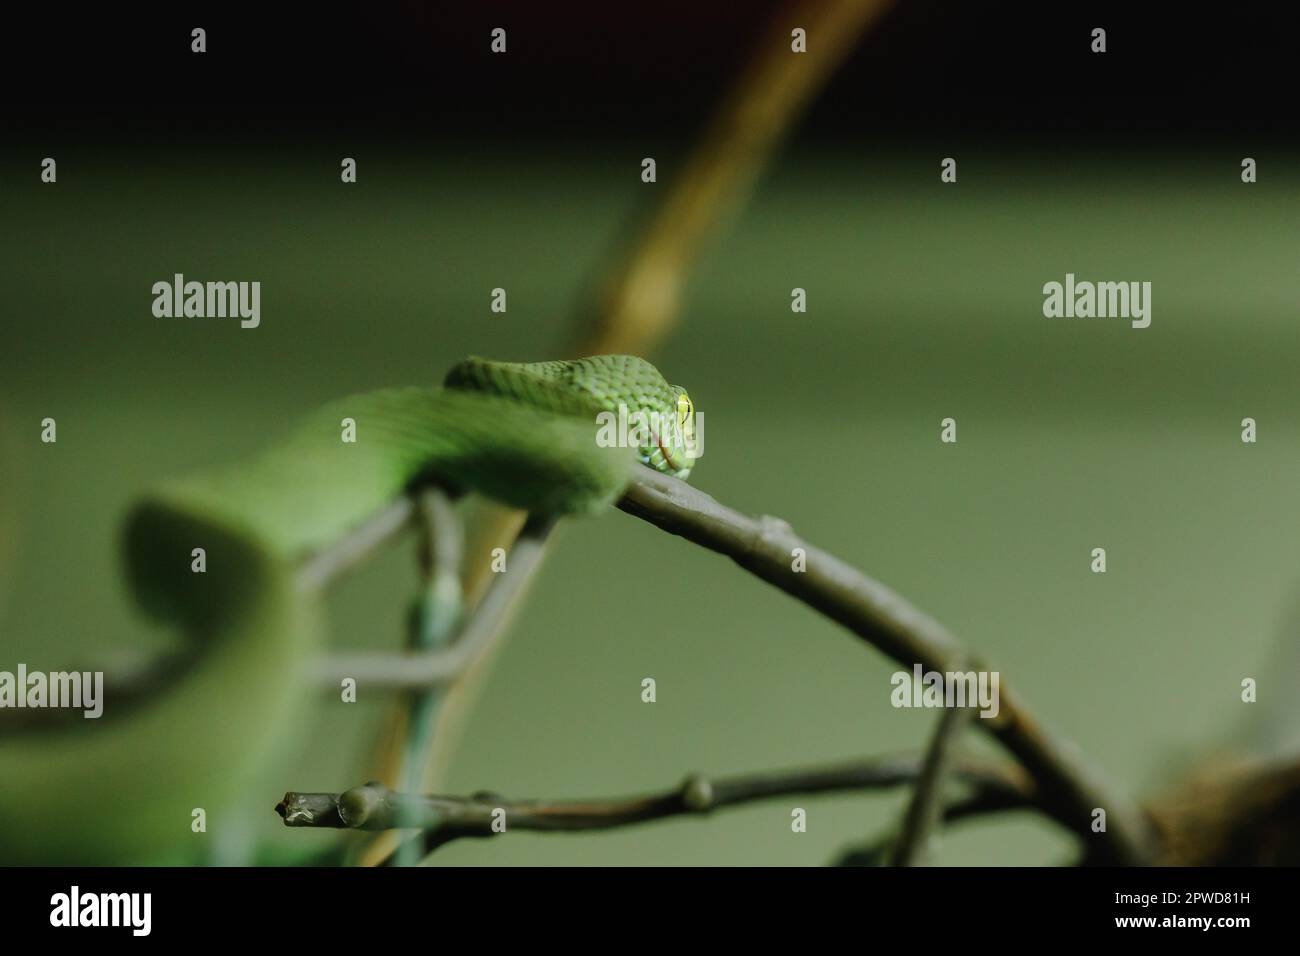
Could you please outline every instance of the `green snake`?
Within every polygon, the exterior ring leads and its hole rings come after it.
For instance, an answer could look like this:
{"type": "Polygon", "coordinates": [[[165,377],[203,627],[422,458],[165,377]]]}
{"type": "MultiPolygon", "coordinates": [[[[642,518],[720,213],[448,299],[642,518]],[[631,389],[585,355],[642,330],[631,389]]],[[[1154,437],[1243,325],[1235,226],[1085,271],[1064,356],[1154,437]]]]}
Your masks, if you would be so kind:
{"type": "Polygon", "coordinates": [[[694,458],[695,410],[684,389],[669,384],[651,364],[634,356],[608,355],[570,361],[512,363],[470,358],[454,366],[441,387],[397,387],[337,400],[316,410],[282,441],[250,460],[161,484],[135,505],[124,524],[125,560],[131,591],[144,611],[179,627],[193,653],[190,664],[158,691],[118,714],[109,695],[101,719],[62,721],[56,726],[0,732],[0,863],[63,863],[185,862],[196,852],[190,812],[201,807],[210,815],[241,792],[270,751],[277,733],[307,700],[306,667],[321,635],[317,598],[295,586],[295,569],[419,483],[433,480],[453,490],[478,492],[517,508],[560,515],[597,513],[620,497],[636,462],[684,478],[694,458]],[[621,405],[633,419],[651,423],[624,446],[598,440],[598,416],[619,413],[621,405]],[[193,549],[205,550],[206,570],[194,571],[193,549]],[[352,421],[354,441],[343,440],[345,418],[352,421]]]}

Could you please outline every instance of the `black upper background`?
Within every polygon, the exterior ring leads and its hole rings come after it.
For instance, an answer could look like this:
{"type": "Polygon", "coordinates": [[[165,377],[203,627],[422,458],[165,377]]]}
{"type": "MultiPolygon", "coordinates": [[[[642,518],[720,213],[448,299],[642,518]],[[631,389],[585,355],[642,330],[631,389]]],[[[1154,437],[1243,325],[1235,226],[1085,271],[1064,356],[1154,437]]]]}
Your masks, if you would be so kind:
{"type": "MultiPolygon", "coordinates": [[[[397,0],[279,7],[132,7],[5,9],[0,50],[4,113],[9,130],[57,138],[246,140],[366,137],[399,140],[546,140],[578,144],[647,135],[687,136],[698,126],[762,26],[783,4],[765,0],[722,2],[419,2],[397,0]],[[508,55],[489,53],[489,30],[498,25],[508,30],[508,55]],[[208,30],[208,53],[188,52],[194,25],[208,30]]],[[[857,49],[806,118],[800,137],[815,142],[988,136],[1007,141],[1059,138],[1085,146],[1121,147],[1145,140],[1294,139],[1297,83],[1294,17],[1283,4],[1248,2],[1221,5],[900,0],[857,49]],[[1108,53],[1090,54],[1090,30],[1097,25],[1108,29],[1108,53]]]]}

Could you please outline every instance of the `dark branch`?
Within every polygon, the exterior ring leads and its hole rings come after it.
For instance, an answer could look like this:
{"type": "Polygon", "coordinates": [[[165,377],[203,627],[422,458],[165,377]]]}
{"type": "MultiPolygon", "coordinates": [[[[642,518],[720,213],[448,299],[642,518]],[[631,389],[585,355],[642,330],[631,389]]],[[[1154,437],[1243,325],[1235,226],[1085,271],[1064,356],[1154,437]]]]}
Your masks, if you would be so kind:
{"type": "MultiPolygon", "coordinates": [[[[397,793],[375,782],[338,794],[288,792],[275,808],[287,826],[382,830],[415,826],[426,831],[418,838],[424,855],[456,838],[494,836],[504,821],[505,831],[587,831],[613,828],[673,816],[708,813],[723,808],[783,796],[884,789],[915,781],[923,770],[922,758],[901,756],[822,767],[770,772],[716,779],[694,774],[674,789],[636,796],[569,801],[532,800],[514,801],[488,793],[459,797],[397,793]]],[[[950,819],[1037,805],[1033,782],[1016,766],[964,759],[955,762],[951,776],[973,789],[972,795],[951,805],[950,819]]]]}
{"type": "MultiPolygon", "coordinates": [[[[968,660],[970,668],[983,669],[942,625],[919,610],[893,591],[844,562],[798,538],[785,521],[765,516],[756,520],[723,505],[705,493],[677,479],[641,467],[618,505],[621,509],[674,534],[732,558],[737,564],[833,619],[907,668],[919,663],[928,670],[951,672],[968,660]],[[793,570],[795,552],[802,551],[805,571],[793,570]]],[[[1002,681],[998,716],[977,721],[1017,757],[1038,783],[1044,808],[1080,837],[1098,840],[1100,855],[1116,863],[1137,864],[1151,859],[1155,838],[1147,817],[1087,766],[1073,746],[1039,724],[1002,681]],[[1090,827],[1094,808],[1105,808],[1109,825],[1105,833],[1093,834],[1090,827]]]]}

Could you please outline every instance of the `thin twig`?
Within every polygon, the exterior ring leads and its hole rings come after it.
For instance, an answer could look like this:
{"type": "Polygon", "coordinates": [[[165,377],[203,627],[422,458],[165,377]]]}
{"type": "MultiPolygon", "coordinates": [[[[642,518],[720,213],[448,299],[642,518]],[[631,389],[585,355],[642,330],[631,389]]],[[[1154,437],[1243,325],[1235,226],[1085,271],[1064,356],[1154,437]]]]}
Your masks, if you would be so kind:
{"type": "Polygon", "coordinates": [[[316,666],[316,680],[323,686],[335,688],[343,678],[353,678],[361,688],[416,690],[444,686],[455,681],[484,652],[503,622],[517,605],[541,559],[547,538],[556,523],[552,520],[539,519],[526,525],[509,555],[507,571],[495,575],[479,607],[468,617],[455,641],[449,648],[421,653],[367,653],[330,655],[319,660],[316,666]]]}
{"type": "MultiPolygon", "coordinates": [[[[435,486],[420,491],[417,501],[422,528],[420,562],[423,585],[411,611],[409,645],[416,652],[435,652],[448,646],[461,622],[462,606],[460,575],[463,547],[463,530],[449,493],[435,486]]],[[[440,700],[440,687],[429,686],[408,692],[404,739],[399,777],[405,790],[419,790],[425,773],[440,700]]],[[[415,865],[419,859],[409,852],[398,858],[399,865],[415,865]]]]}
{"type": "MultiPolygon", "coordinates": [[[[785,796],[886,789],[915,781],[924,768],[922,758],[908,755],[715,779],[693,774],[674,789],[629,797],[563,801],[539,800],[512,801],[487,792],[464,797],[395,793],[381,784],[370,783],[339,794],[288,792],[276,807],[286,826],[386,830],[415,824],[425,831],[418,839],[426,853],[454,839],[472,836],[491,836],[503,830],[580,831],[607,829],[673,816],[708,813],[722,808],[785,796]]],[[[953,804],[962,816],[1035,806],[1037,795],[1032,780],[1016,765],[960,758],[954,763],[953,776],[973,789],[973,796],[953,804]]]]}
{"type": "MultiPolygon", "coordinates": [[[[930,670],[952,672],[968,654],[942,625],[917,609],[896,593],[839,559],[799,539],[785,521],[765,516],[756,520],[724,506],[705,493],[675,478],[641,467],[636,473],[618,507],[669,532],[732,558],[737,564],[830,617],[908,668],[917,663],[930,670]]],[[[1075,748],[1039,724],[1001,681],[999,714],[979,721],[980,727],[996,736],[1032,774],[1043,792],[1043,801],[1081,837],[1094,836],[1091,826],[1094,808],[1106,809],[1108,829],[1095,835],[1102,857],[1117,863],[1139,864],[1152,858],[1154,837],[1148,818],[1086,765],[1075,748]]],[[[971,666],[980,668],[979,662],[971,657],[971,666]]]]}
{"type": "Polygon", "coordinates": [[[929,746],[910,802],[904,816],[897,840],[891,849],[890,864],[894,866],[916,866],[927,857],[932,832],[943,815],[943,792],[954,757],[956,741],[973,716],[976,708],[970,705],[961,707],[949,707],[942,712],[929,746]]]}
{"type": "MultiPolygon", "coordinates": [[[[358,683],[390,687],[441,687],[447,695],[440,701],[425,780],[437,778],[440,760],[449,752],[448,735],[455,731],[454,722],[447,721],[447,710],[457,702],[456,693],[464,690],[466,677],[485,666],[484,662],[491,656],[542,561],[548,541],[557,523],[553,517],[531,516],[519,532],[504,571],[490,574],[491,581],[480,603],[462,624],[462,629],[450,649],[421,655],[371,655],[349,659],[337,658],[327,664],[336,676],[341,670],[358,679],[358,683]]],[[[359,852],[359,863],[370,866],[393,855],[394,841],[385,834],[359,852]]],[[[396,771],[388,771],[384,777],[394,776],[396,771]]]]}
{"type": "Polygon", "coordinates": [[[304,560],[298,569],[296,582],[299,589],[311,592],[320,591],[349,570],[363,563],[407,527],[411,522],[416,509],[413,502],[408,496],[402,496],[385,507],[368,520],[326,548],[304,560]]]}

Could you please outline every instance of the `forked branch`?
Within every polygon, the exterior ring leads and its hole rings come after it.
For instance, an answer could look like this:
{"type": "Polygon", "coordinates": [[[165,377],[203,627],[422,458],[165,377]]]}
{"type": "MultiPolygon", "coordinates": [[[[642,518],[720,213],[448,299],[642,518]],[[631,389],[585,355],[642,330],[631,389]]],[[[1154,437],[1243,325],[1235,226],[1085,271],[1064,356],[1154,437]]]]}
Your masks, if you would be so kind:
{"type": "MultiPolygon", "coordinates": [[[[704,492],[670,476],[641,467],[618,505],[621,509],[674,534],[732,558],[737,564],[838,622],[903,666],[945,672],[981,666],[940,623],[917,609],[895,592],[839,559],[801,540],[784,521],[766,516],[757,520],[727,507],[704,492]]],[[[1131,866],[1149,861],[1155,851],[1155,836],[1147,815],[1090,768],[1074,746],[1042,726],[1001,680],[1000,707],[996,716],[976,720],[980,727],[995,736],[1021,762],[1038,784],[1042,805],[1087,843],[1089,857],[1131,866]],[[1107,826],[1101,833],[1092,830],[1095,809],[1105,809],[1107,826]]]]}

